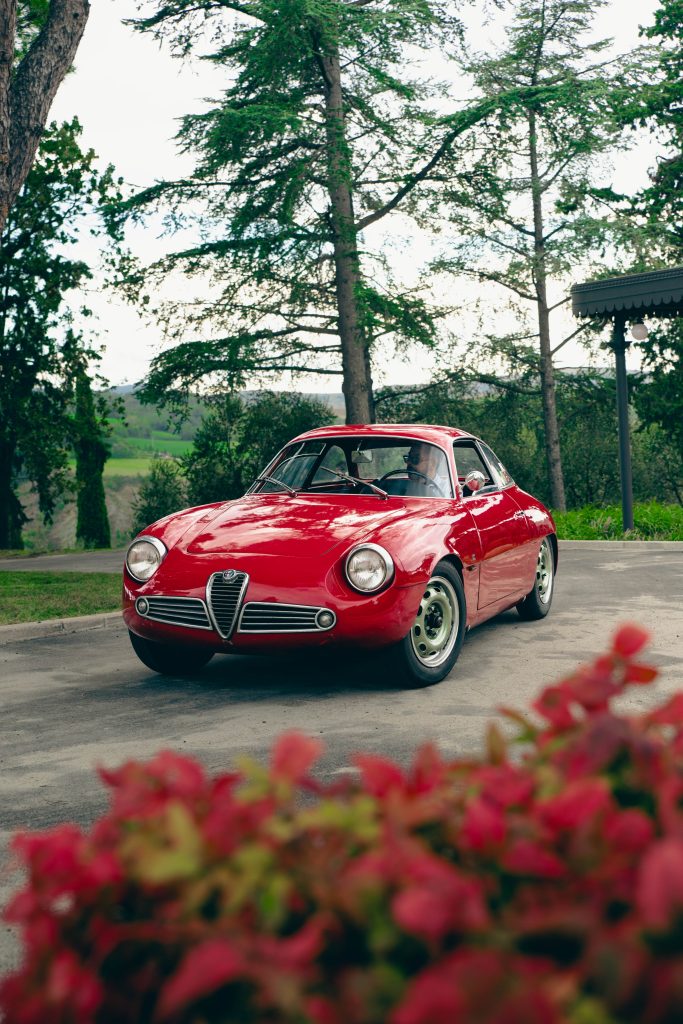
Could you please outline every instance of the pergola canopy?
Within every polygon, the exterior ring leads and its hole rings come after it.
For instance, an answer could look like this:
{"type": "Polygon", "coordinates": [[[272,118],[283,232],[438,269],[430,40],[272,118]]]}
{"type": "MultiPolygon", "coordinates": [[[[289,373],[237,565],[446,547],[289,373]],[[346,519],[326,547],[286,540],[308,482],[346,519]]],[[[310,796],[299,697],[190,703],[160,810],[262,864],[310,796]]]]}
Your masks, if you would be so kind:
{"type": "Polygon", "coordinates": [[[619,437],[619,455],[622,495],[623,530],[632,530],[634,525],[628,406],[628,391],[625,352],[628,342],[625,335],[626,321],[637,321],[645,317],[667,317],[683,315],[683,267],[622,276],[574,285],[571,290],[573,312],[575,316],[613,321],[611,346],[616,359],[616,390],[619,437]]]}
{"type": "Polygon", "coordinates": [[[620,315],[625,319],[634,319],[644,316],[664,316],[683,315],[683,267],[615,277],[574,285],[571,289],[573,314],[578,317],[614,318],[620,315]]]}

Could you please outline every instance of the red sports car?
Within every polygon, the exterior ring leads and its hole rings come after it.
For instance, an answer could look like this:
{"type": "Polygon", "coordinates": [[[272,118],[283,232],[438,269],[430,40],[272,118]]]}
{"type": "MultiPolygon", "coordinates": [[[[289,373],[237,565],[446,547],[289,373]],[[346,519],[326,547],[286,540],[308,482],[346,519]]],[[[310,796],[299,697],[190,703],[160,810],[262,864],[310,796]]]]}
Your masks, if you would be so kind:
{"type": "Polygon", "coordinates": [[[468,629],[515,605],[523,619],[542,619],[551,607],[558,553],[555,526],[547,508],[516,485],[498,458],[484,442],[459,429],[424,425],[327,426],[295,437],[273,460],[241,499],[182,510],[153,524],[132,542],[126,554],[123,593],[124,615],[134,649],[145,665],[158,672],[175,675],[199,670],[216,653],[243,653],[323,646],[384,648],[394,678],[414,687],[438,682],[452,670],[468,629]]]}

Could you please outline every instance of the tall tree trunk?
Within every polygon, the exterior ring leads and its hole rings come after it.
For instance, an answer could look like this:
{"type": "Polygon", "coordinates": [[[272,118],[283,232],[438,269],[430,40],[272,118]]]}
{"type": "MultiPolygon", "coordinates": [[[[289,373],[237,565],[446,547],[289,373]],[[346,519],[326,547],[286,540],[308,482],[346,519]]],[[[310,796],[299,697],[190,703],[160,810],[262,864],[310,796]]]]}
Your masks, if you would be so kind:
{"type": "Polygon", "coordinates": [[[535,113],[529,111],[529,155],[530,159],[534,230],[534,274],[539,332],[540,358],[539,362],[544,422],[546,456],[552,507],[560,511],[566,511],[566,504],[555,397],[554,376],[551,351],[544,234],[541,184],[539,175],[535,113]]]}
{"type": "Polygon", "coordinates": [[[346,137],[339,53],[335,46],[331,51],[318,53],[324,85],[329,190],[333,236],[338,322],[342,353],[343,391],[345,398],[347,423],[368,423],[373,421],[372,408],[372,389],[369,362],[359,308],[360,273],[357,246],[357,232],[353,206],[350,153],[346,137]]]}
{"type": "Polygon", "coordinates": [[[0,0],[0,231],[6,220],[9,211],[10,147],[11,114],[10,107],[10,87],[14,54],[16,30],[16,0],[0,0]]]}
{"type": "Polygon", "coordinates": [[[0,231],[4,225],[9,211],[29,172],[58,87],[70,68],[85,27],[90,8],[89,0],[51,0],[45,24],[13,73],[17,0],[0,0],[0,231]]]}

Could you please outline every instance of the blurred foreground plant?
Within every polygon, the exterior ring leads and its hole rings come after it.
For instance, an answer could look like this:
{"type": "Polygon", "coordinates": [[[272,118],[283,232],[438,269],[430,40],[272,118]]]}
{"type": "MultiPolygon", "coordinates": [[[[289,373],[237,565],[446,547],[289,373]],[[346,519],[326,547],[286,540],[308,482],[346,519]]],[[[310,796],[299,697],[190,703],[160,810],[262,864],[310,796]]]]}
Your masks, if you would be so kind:
{"type": "Polygon", "coordinates": [[[160,1024],[278,1022],[329,1024],[458,1024],[669,1022],[683,1020],[683,693],[664,700],[654,710],[628,715],[611,707],[628,685],[652,684],[657,671],[637,659],[648,635],[635,625],[621,627],[608,653],[542,693],[533,704],[535,722],[514,711],[503,711],[518,733],[511,742],[491,723],[484,757],[447,761],[430,745],[420,748],[408,770],[373,754],[358,755],[359,780],[324,787],[309,774],[322,745],[300,734],[284,734],[274,746],[268,766],[244,759],[236,772],[209,779],[197,762],[168,752],[100,774],[112,792],[111,808],[87,833],[70,824],[14,838],[14,849],[26,868],[28,881],[9,906],[6,919],[23,930],[24,962],[0,987],[0,1005],[8,1024],[155,1022],[160,1024]]]}

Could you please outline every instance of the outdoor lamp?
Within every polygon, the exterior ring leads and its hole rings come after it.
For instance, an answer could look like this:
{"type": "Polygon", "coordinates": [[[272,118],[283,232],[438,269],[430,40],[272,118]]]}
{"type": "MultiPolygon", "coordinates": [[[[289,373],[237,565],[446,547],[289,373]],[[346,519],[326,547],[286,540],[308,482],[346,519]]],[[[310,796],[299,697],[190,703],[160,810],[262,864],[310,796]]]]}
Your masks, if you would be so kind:
{"type": "Polygon", "coordinates": [[[642,322],[636,322],[631,325],[630,332],[633,339],[637,341],[643,341],[647,339],[649,335],[648,327],[642,322]]]}

